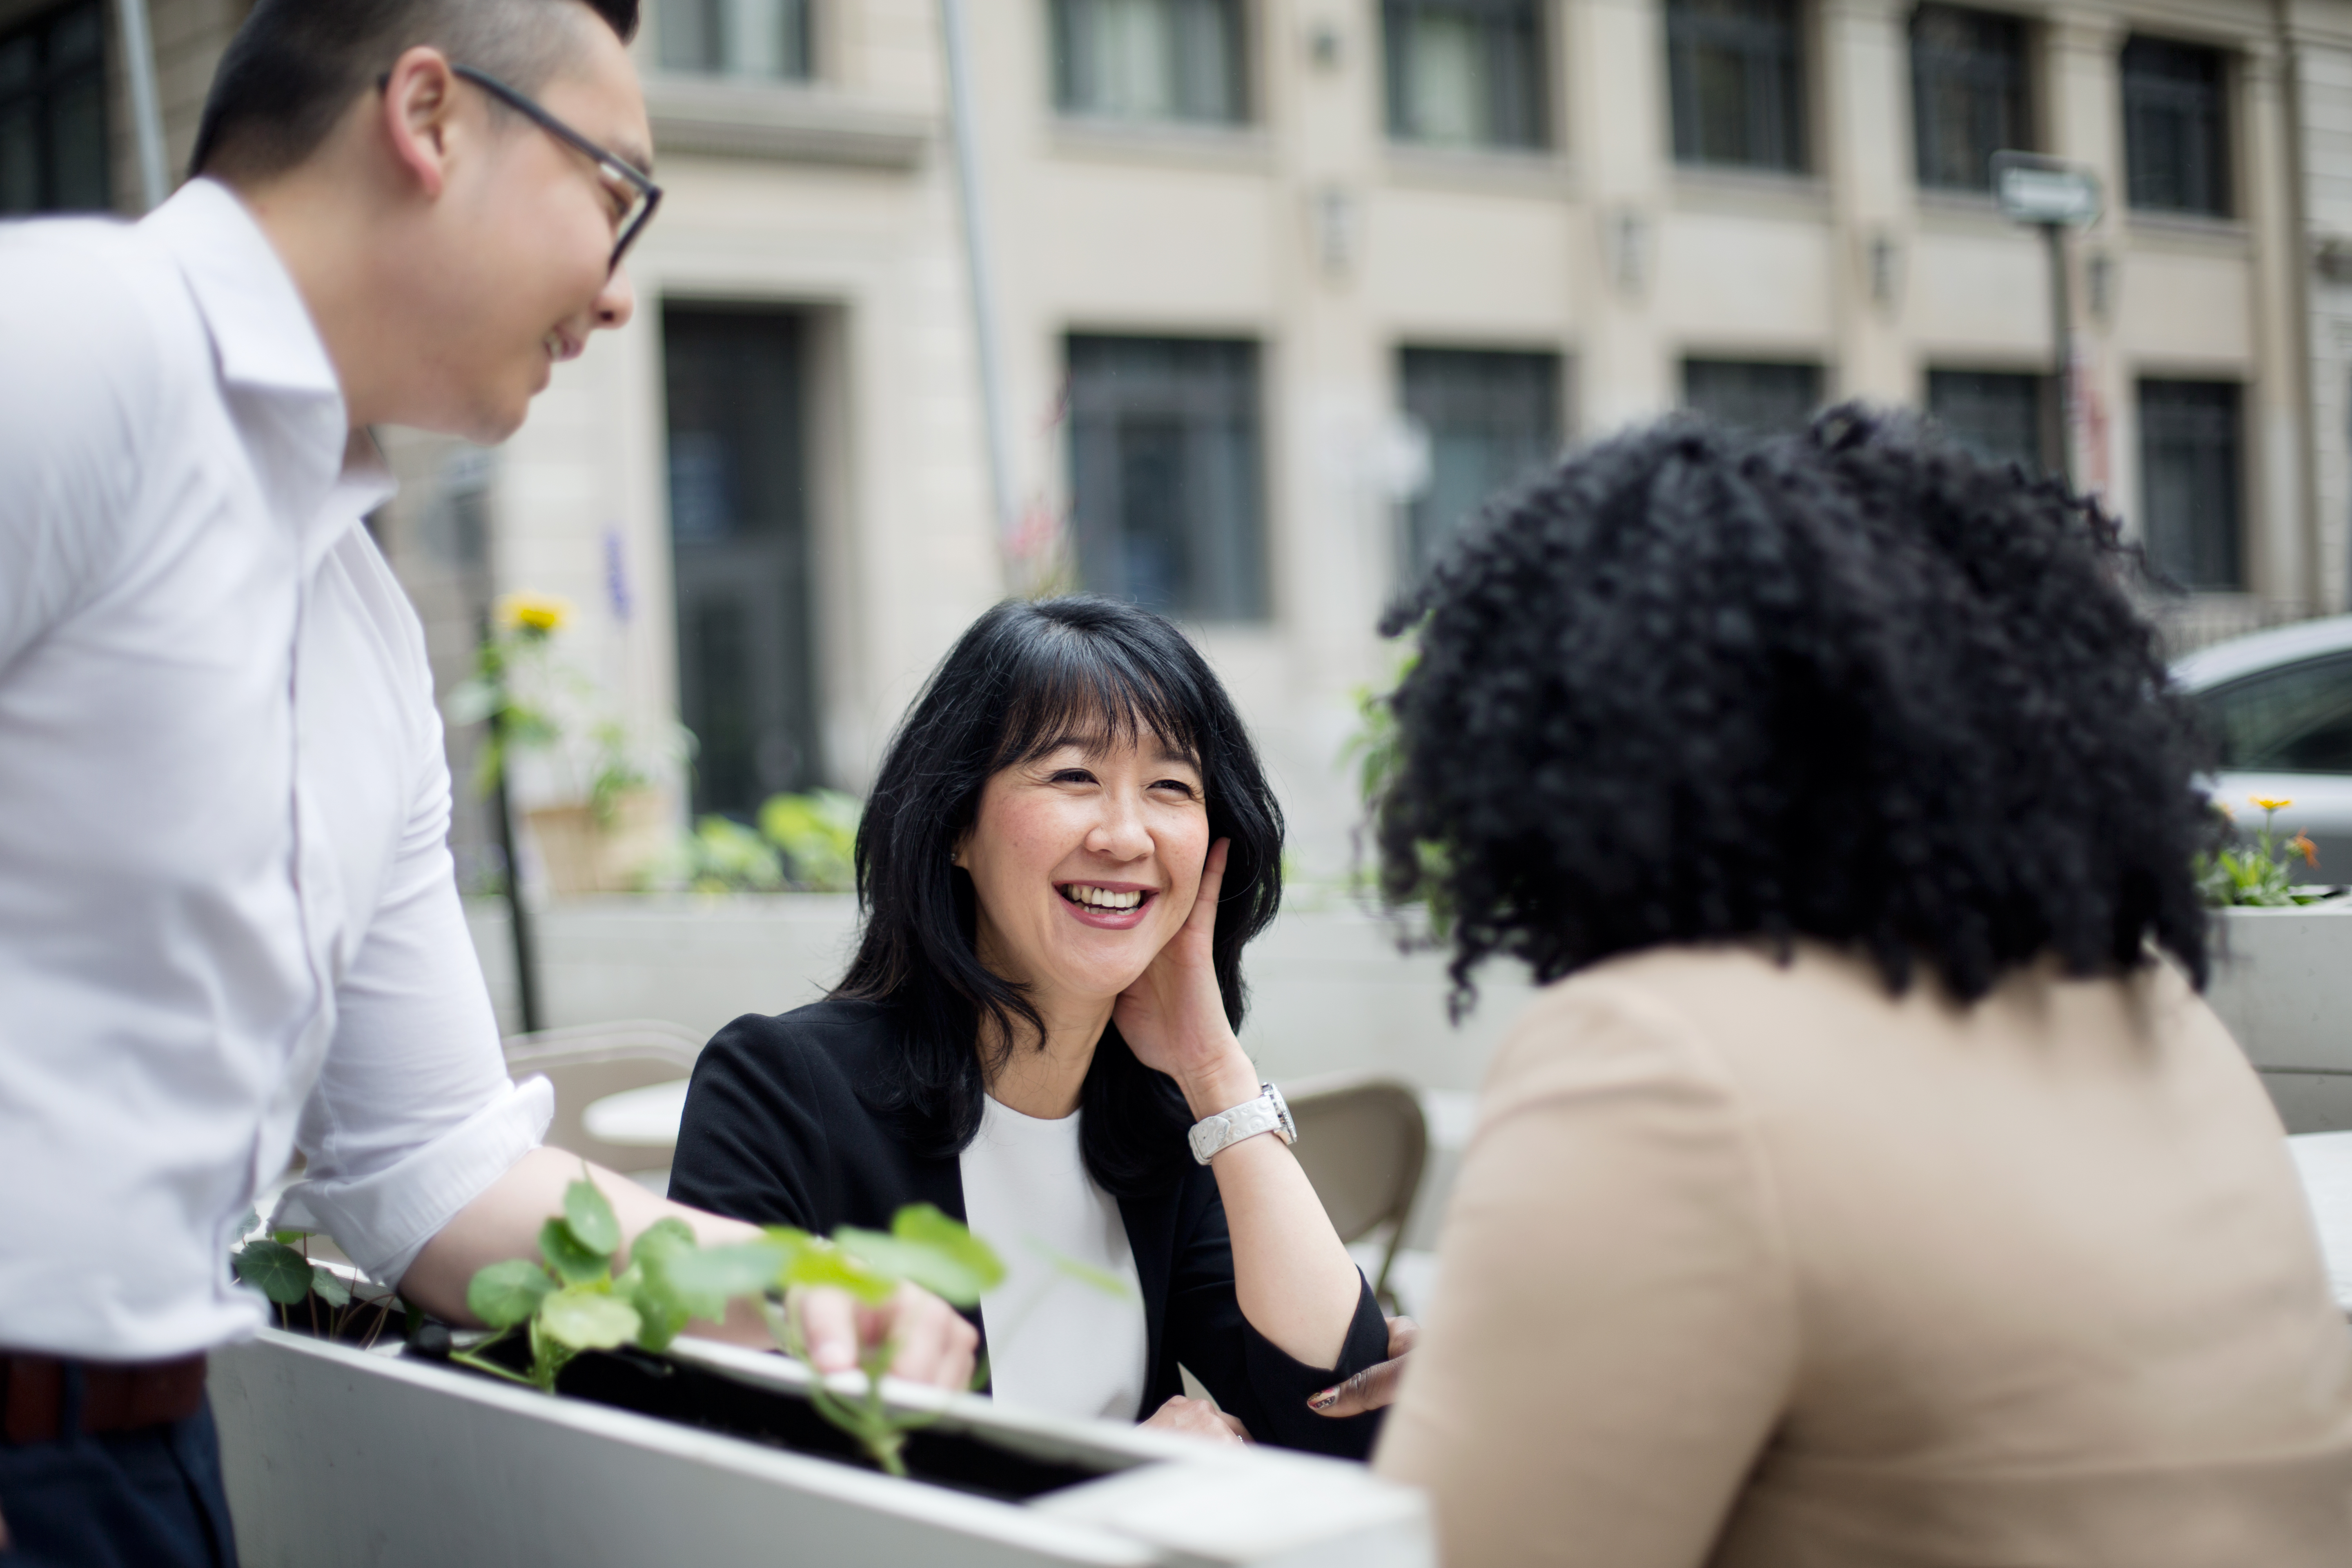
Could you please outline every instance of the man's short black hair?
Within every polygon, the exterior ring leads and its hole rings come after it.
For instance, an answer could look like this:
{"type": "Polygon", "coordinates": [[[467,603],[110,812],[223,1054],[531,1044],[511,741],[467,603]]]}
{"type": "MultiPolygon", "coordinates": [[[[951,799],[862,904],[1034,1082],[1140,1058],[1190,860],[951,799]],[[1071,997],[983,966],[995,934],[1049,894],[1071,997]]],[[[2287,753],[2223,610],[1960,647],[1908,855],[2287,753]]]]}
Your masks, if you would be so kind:
{"type": "Polygon", "coordinates": [[[453,62],[479,68],[526,92],[535,90],[570,57],[574,6],[594,14],[625,43],[638,27],[639,0],[258,0],[226,49],[209,93],[191,163],[191,173],[251,179],[270,177],[299,164],[320,146],[354,98],[373,86],[408,48],[426,44],[440,48],[453,62]]]}

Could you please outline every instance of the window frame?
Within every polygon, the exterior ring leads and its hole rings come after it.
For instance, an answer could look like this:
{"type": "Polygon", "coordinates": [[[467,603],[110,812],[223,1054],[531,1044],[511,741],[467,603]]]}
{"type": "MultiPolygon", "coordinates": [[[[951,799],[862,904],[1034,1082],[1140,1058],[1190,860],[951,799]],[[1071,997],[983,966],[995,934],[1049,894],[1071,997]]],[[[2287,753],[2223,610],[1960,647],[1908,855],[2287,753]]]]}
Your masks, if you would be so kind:
{"type": "MultiPolygon", "coordinates": [[[[1556,79],[1554,42],[1560,26],[1550,0],[1381,0],[1378,10],[1382,136],[1391,146],[1471,155],[1526,156],[1553,153],[1560,143],[1555,107],[1562,90],[1556,79]],[[1472,142],[1445,141],[1420,133],[1408,123],[1407,51],[1400,47],[1398,23],[1419,12],[1498,13],[1507,10],[1524,11],[1528,45],[1525,56],[1533,62],[1527,82],[1527,136],[1519,139],[1498,134],[1491,94],[1482,134],[1472,142]]],[[[1490,82],[1497,47],[1491,31],[1485,37],[1490,82]]]]}
{"type": "Polygon", "coordinates": [[[37,61],[29,85],[14,90],[0,89],[0,114],[20,104],[29,104],[35,131],[35,205],[29,208],[0,210],[0,216],[17,217],[53,214],[112,212],[116,202],[110,68],[114,49],[104,0],[66,0],[22,17],[16,25],[0,29],[0,50],[29,37],[37,61]],[[57,184],[60,165],[56,140],[58,103],[65,92],[95,84],[98,97],[99,149],[95,168],[98,195],[94,205],[61,205],[57,184]],[[89,13],[96,29],[96,53],[60,69],[54,60],[55,36],[64,22],[77,11],[89,13]]]}
{"type": "Polygon", "coordinates": [[[2002,151],[2038,151],[2038,137],[2032,19],[2018,14],[1978,6],[1930,0],[1913,10],[1908,29],[1909,84],[1912,98],[1913,167],[1915,183],[1922,191],[1992,195],[1991,154],[2002,151]],[[1958,182],[1938,178],[1933,167],[1940,138],[1934,133],[1929,62],[1938,55],[1970,93],[1971,119],[1982,110],[1981,92],[2000,90],[2001,84],[1987,82],[1979,73],[1987,71],[1984,61],[2000,58],[2000,52],[1974,47],[1964,52],[1922,48],[1922,24],[1939,12],[1979,26],[1990,23],[2011,30],[2014,46],[2005,112],[2012,134],[1994,137],[1972,179],[1958,182]]]}
{"type": "Polygon", "coordinates": [[[1677,406],[1720,421],[1721,416],[1701,407],[1692,397],[1692,373],[1694,366],[1746,371],[1780,371],[1809,374],[1811,381],[1810,404],[1799,419],[1790,425],[1734,426],[1753,434],[1776,434],[1801,429],[1831,401],[1832,374],[1827,359],[1769,355],[1764,353],[1738,356],[1727,353],[1684,352],[1677,360],[1677,406]]]}
{"type": "Polygon", "coordinates": [[[1799,179],[1818,177],[1821,136],[1814,100],[1819,67],[1815,6],[1808,0],[1747,0],[1751,5],[1784,4],[1789,14],[1784,78],[1776,84],[1785,105],[1772,133],[1788,143],[1779,159],[1756,156],[1755,137],[1768,117],[1756,107],[1756,50],[1747,53],[1746,86],[1750,92],[1748,120],[1748,155],[1733,159],[1711,156],[1703,150],[1704,130],[1695,74],[1698,49],[1736,31],[1744,26],[1761,26],[1732,18],[1695,16],[1692,7],[1700,0],[1664,0],[1663,12],[1669,160],[1678,173],[1713,173],[1799,179]]]}
{"type": "MultiPolygon", "coordinates": [[[[2140,374],[2133,377],[2134,412],[2137,439],[2139,536],[2156,569],[2197,593],[2243,593],[2249,589],[2250,456],[2248,382],[2241,378],[2140,374]],[[2160,448],[2176,456],[2185,444],[2181,430],[2161,428],[2165,421],[2150,419],[2150,388],[2226,390],[2229,419],[2228,457],[2227,552],[2231,558],[2226,579],[2209,579],[2194,568],[2199,542],[2193,534],[2186,542],[2191,559],[2187,565],[2168,558],[2173,541],[2157,536],[2151,459],[2160,448]]],[[[2214,515],[2200,507],[2199,516],[2214,515]]]]}
{"type": "Polygon", "coordinates": [[[654,56],[661,70],[669,74],[703,79],[785,87],[805,86],[822,79],[821,59],[824,38],[820,0],[782,0],[793,6],[798,19],[799,69],[767,75],[737,68],[726,60],[724,38],[711,36],[711,26],[716,15],[732,0],[660,0],[652,22],[654,56]],[[688,7],[703,12],[702,33],[706,63],[679,64],[670,58],[672,16],[684,14],[688,7]]]}
{"type": "MultiPolygon", "coordinates": [[[[2159,34],[2132,32],[2116,53],[2116,90],[2126,205],[2134,216],[2231,222],[2239,218],[2242,180],[2237,163],[2240,142],[2237,55],[2223,45],[2159,34]],[[2165,90],[2160,79],[2147,71],[2135,76],[2128,66],[2135,49],[2158,50],[2207,57],[2212,66],[2210,164],[2202,173],[2214,187],[2205,205],[2151,200],[2136,110],[2135,95],[2165,90]]],[[[2196,184],[2199,172],[2185,166],[2177,173],[2183,185],[2196,184]]]]}
{"type": "Polygon", "coordinates": [[[2005,460],[2003,455],[1984,452],[1967,440],[1962,430],[1937,407],[1937,386],[1947,378],[1990,377],[2031,384],[2033,393],[2033,420],[2036,435],[2033,466],[2040,474],[2053,475],[2063,471],[2063,436],[2055,378],[2048,369],[2003,364],[1931,363],[1924,367],[1919,407],[1954,439],[1985,461],[2005,460]]]}
{"type": "MultiPolygon", "coordinates": [[[[1170,128],[1181,131],[1239,131],[1258,123],[1262,93],[1256,72],[1260,54],[1255,0],[1208,0],[1223,7],[1229,16],[1226,68],[1231,110],[1223,115],[1188,113],[1181,107],[1167,114],[1125,113],[1076,101],[1072,73],[1077,51],[1070,43],[1072,8],[1091,0],[1045,0],[1045,35],[1052,112],[1066,123],[1129,128],[1170,128]]],[[[1181,64],[1177,89],[1173,96],[1181,99],[1181,64]]]]}
{"type": "MultiPolygon", "coordinates": [[[[1529,382],[1541,385],[1545,405],[1540,422],[1549,427],[1535,437],[1545,449],[1517,473],[1490,479],[1486,492],[1489,497],[1528,479],[1544,464],[1557,459],[1569,439],[1570,356],[1555,345],[1512,346],[1403,342],[1394,346],[1395,405],[1402,416],[1419,424],[1431,440],[1433,463],[1440,435],[1415,397],[1415,364],[1433,367],[1449,360],[1456,368],[1477,359],[1497,367],[1508,362],[1517,370],[1540,373],[1529,382]]],[[[1424,572],[1431,553],[1470,513],[1438,519],[1430,513],[1432,485],[1425,483],[1423,490],[1398,506],[1397,559],[1401,583],[1414,581],[1424,572]]],[[[1493,397],[1493,386],[1478,388],[1481,400],[1493,397]]]]}

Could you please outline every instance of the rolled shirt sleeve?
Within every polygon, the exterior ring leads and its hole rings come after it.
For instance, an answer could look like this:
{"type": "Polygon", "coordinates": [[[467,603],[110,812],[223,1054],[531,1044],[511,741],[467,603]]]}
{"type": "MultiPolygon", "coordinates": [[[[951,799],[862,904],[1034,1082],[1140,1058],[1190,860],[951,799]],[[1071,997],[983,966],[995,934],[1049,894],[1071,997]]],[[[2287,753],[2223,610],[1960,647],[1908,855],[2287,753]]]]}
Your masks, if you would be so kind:
{"type": "MultiPolygon", "coordinates": [[[[404,835],[354,953],[335,986],[336,1027],[320,1072],[302,1109],[295,1142],[309,1162],[302,1180],[289,1191],[278,1211],[279,1223],[325,1231],[370,1276],[394,1284],[438,1230],[540,1142],[553,1114],[552,1089],[542,1077],[517,1086],[508,1077],[496,1018],[465,920],[447,844],[452,790],[419,635],[410,651],[416,744],[404,835]]],[[[371,548],[353,542],[366,553],[350,564],[360,590],[390,586],[369,579],[383,568],[371,548]]]]}

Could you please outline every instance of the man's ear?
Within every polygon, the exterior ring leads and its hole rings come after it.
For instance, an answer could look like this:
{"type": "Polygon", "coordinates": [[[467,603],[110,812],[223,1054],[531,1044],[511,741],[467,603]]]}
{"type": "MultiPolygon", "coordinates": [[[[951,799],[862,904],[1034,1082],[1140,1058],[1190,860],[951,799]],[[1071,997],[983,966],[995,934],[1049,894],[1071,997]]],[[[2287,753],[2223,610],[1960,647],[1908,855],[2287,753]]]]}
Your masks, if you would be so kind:
{"type": "Polygon", "coordinates": [[[418,46],[404,51],[385,79],[382,105],[383,126],[394,159],[415,180],[425,197],[437,199],[446,184],[451,151],[450,133],[455,116],[457,81],[446,57],[431,47],[418,46]]]}

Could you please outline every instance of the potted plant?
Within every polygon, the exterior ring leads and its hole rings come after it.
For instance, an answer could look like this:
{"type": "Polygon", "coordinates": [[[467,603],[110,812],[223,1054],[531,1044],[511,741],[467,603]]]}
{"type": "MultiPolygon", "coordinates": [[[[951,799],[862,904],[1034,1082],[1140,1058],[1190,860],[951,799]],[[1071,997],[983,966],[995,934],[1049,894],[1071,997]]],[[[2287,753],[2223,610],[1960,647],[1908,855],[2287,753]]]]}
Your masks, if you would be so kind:
{"type": "Polygon", "coordinates": [[[282,1235],[246,1244],[239,1273],[275,1295],[283,1326],[215,1356],[211,1389],[244,1561],[258,1568],[351,1559],[457,1565],[782,1559],[799,1564],[883,1563],[1425,1564],[1433,1561],[1423,1498],[1344,1462],[1273,1450],[1219,1448],[1111,1423],[1040,1416],[856,1372],[821,1381],[795,1360],[674,1335],[689,1316],[720,1312],[732,1294],[769,1294],[788,1280],[879,1293],[909,1278],[969,1300],[991,1276],[994,1258],[936,1210],[902,1213],[889,1234],[845,1232],[828,1240],[781,1230],[749,1247],[699,1249],[682,1226],[647,1232],[615,1274],[618,1226],[584,1180],[541,1233],[541,1258],[490,1266],[474,1281],[468,1302],[499,1330],[459,1337],[404,1313],[409,1331],[364,1348],[310,1331],[312,1297],[352,1285],[343,1271],[308,1262],[282,1235]]]}

